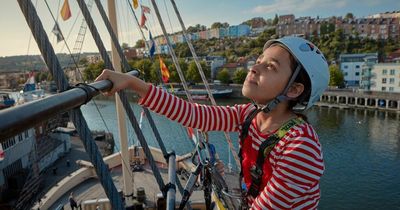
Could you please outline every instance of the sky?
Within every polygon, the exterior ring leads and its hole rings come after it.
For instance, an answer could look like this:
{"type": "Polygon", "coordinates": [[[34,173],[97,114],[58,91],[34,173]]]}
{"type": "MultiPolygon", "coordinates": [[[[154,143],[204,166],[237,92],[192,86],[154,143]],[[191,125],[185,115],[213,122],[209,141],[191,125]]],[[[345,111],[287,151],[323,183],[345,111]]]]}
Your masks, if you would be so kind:
{"type": "MultiPolygon", "coordinates": [[[[400,10],[400,0],[394,0],[295,0],[175,0],[178,8],[186,27],[198,24],[209,26],[215,22],[227,22],[231,25],[236,25],[255,17],[272,18],[277,15],[293,14],[297,17],[309,16],[314,17],[343,16],[350,11],[357,17],[364,17],[373,14],[396,10],[400,10]]],[[[68,21],[61,20],[59,12],[64,0],[31,0],[37,11],[56,53],[68,53],[73,50],[80,26],[83,18],[76,0],[69,0],[72,16],[68,21]],[[49,11],[54,14],[67,41],[58,43],[55,37],[51,32],[55,22],[49,11]],[[50,9],[46,6],[45,1],[47,1],[50,9]]],[[[33,39],[30,30],[20,9],[17,0],[0,0],[0,57],[18,55],[33,55],[40,54],[37,45],[33,39]]],[[[129,0],[117,0],[116,5],[118,13],[118,34],[120,42],[133,46],[141,36],[128,4],[129,0]]],[[[166,0],[156,0],[167,31],[168,33],[180,31],[181,29],[170,1],[166,0]]],[[[140,3],[150,7],[151,12],[147,17],[147,25],[154,37],[162,33],[150,0],[139,0],[140,3]]],[[[91,13],[104,43],[105,47],[109,50],[111,45],[109,36],[94,3],[91,13]]],[[[97,52],[96,46],[88,30],[82,48],[82,52],[97,52]]],[[[107,12],[107,0],[100,0],[104,7],[107,12]]],[[[140,9],[135,9],[136,16],[140,17],[140,9]]],[[[148,37],[148,32],[144,31],[146,38],[148,37]]]]}

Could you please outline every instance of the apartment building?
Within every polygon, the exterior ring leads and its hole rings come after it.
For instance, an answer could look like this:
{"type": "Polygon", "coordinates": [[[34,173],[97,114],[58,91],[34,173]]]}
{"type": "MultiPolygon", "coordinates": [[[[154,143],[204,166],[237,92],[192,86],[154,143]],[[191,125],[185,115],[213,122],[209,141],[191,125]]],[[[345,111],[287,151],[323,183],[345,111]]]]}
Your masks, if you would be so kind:
{"type": "Polygon", "coordinates": [[[361,75],[362,69],[362,67],[366,65],[366,58],[368,58],[368,62],[377,63],[378,59],[378,53],[364,53],[362,54],[342,54],[339,56],[340,68],[344,75],[345,85],[348,87],[358,87],[360,86],[360,82],[362,79],[361,75]]]}
{"type": "Polygon", "coordinates": [[[378,91],[395,92],[400,93],[400,63],[379,63],[374,65],[371,71],[372,75],[371,80],[371,90],[374,91],[378,91]]]}
{"type": "Polygon", "coordinates": [[[355,33],[358,33],[360,37],[367,37],[375,39],[397,39],[400,35],[400,10],[399,12],[383,13],[363,18],[353,19],[347,19],[340,17],[318,18],[305,17],[295,18],[294,14],[280,16],[279,21],[276,27],[276,33],[279,37],[296,34],[300,34],[309,37],[314,36],[318,36],[327,32],[334,31],[339,28],[343,30],[346,35],[351,35],[355,33]]]}

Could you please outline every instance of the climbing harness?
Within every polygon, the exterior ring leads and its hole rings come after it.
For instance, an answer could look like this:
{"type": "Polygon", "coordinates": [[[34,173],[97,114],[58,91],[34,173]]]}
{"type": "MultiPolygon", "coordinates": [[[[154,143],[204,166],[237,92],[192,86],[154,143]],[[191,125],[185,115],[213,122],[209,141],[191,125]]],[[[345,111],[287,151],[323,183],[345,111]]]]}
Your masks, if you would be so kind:
{"type": "MultiPolygon", "coordinates": [[[[293,127],[300,124],[305,123],[303,119],[299,117],[290,120],[283,124],[277,131],[272,134],[265,140],[261,144],[258,151],[256,163],[251,166],[250,170],[251,180],[251,186],[247,189],[242,189],[242,194],[243,198],[242,201],[242,205],[246,205],[246,197],[250,195],[254,198],[258,196],[260,190],[260,186],[262,181],[263,172],[263,168],[264,162],[274,147],[287,133],[293,127]]],[[[244,142],[247,137],[249,127],[256,114],[262,110],[259,109],[254,109],[248,116],[242,125],[242,130],[240,136],[240,145],[239,156],[241,159],[241,164],[243,160],[242,149],[244,145],[244,142]]],[[[242,183],[243,173],[241,169],[240,178],[240,183],[242,183]]]]}

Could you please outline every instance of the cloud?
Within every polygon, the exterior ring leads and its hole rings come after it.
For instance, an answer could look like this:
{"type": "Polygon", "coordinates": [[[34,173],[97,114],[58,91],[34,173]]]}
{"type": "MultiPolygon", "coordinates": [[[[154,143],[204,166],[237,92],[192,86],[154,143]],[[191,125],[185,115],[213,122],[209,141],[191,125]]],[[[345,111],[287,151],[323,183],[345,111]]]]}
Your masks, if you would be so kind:
{"type": "Polygon", "coordinates": [[[273,13],[271,14],[280,13],[286,13],[301,12],[318,9],[325,8],[335,8],[333,9],[343,8],[348,4],[347,0],[341,0],[337,1],[329,0],[287,0],[284,1],[280,0],[273,0],[275,1],[271,4],[265,5],[261,5],[254,7],[251,11],[251,13],[256,14],[264,14],[273,13]]]}

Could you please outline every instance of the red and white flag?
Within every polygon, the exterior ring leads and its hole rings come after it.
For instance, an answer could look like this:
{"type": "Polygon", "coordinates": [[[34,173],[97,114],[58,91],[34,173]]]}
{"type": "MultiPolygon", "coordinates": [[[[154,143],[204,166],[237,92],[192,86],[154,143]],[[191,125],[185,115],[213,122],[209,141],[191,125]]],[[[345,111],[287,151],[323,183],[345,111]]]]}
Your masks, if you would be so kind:
{"type": "Polygon", "coordinates": [[[142,5],[141,6],[142,12],[144,13],[148,13],[149,14],[151,10],[150,9],[149,7],[142,5]]]}
{"type": "Polygon", "coordinates": [[[145,25],[147,19],[146,16],[145,17],[143,10],[142,12],[140,24],[140,27],[146,29],[147,31],[147,27],[145,25]]]}

